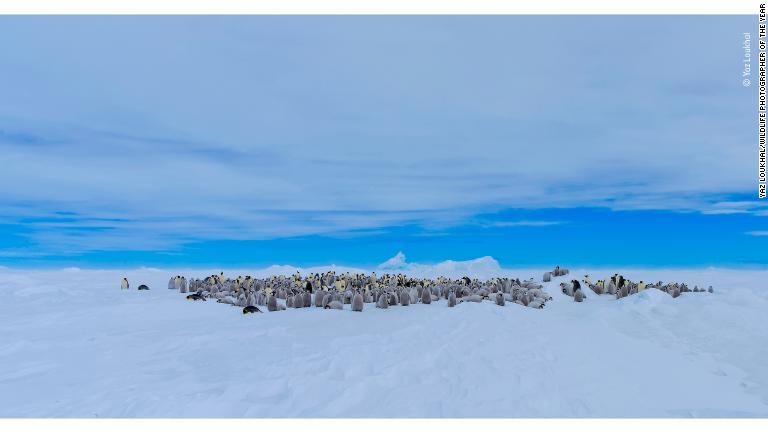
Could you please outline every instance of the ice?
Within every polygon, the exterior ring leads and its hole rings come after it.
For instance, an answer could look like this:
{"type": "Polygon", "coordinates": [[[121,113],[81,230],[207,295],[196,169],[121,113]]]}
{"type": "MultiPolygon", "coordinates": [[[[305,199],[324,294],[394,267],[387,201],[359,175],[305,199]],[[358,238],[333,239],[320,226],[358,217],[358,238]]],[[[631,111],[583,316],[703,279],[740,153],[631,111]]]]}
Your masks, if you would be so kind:
{"type": "MultiPolygon", "coordinates": [[[[33,270],[0,268],[0,417],[734,417],[768,417],[768,339],[764,330],[768,327],[768,271],[742,269],[571,269],[571,274],[543,285],[554,298],[542,311],[511,304],[501,307],[491,301],[464,303],[448,309],[446,301],[378,309],[367,303],[363,313],[308,308],[243,315],[240,308],[209,301],[193,303],[166,287],[169,276],[204,277],[222,269],[33,270]],[[684,282],[701,287],[714,286],[714,293],[684,293],[677,299],[653,289],[619,300],[587,291],[583,304],[559,293],[559,282],[589,273],[594,281],[618,272],[633,280],[684,282]],[[124,275],[131,282],[131,290],[119,290],[124,275]],[[141,282],[150,286],[150,291],[136,291],[141,282]]],[[[403,257],[390,263],[400,270],[417,276],[484,277],[502,275],[539,280],[548,268],[506,269],[492,258],[425,264],[410,264],[403,257]]],[[[225,276],[293,274],[298,268],[282,265],[259,269],[223,269],[225,276]]],[[[300,269],[301,273],[323,271],[328,267],[300,269]]],[[[335,267],[337,273],[364,269],[335,267]]]]}

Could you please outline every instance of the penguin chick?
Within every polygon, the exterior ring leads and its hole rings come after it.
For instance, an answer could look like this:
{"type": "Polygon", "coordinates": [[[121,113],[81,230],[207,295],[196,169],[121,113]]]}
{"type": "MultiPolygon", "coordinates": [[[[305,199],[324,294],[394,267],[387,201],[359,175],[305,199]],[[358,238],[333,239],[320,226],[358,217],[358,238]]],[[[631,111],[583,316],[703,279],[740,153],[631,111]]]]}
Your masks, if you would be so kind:
{"type": "Polygon", "coordinates": [[[363,300],[363,296],[358,292],[354,294],[351,307],[352,311],[361,312],[363,311],[364,302],[363,300]]]}
{"type": "Polygon", "coordinates": [[[400,304],[403,306],[409,306],[411,302],[410,301],[411,299],[409,294],[405,292],[402,292],[400,296],[400,304]]]}
{"type": "Polygon", "coordinates": [[[448,296],[448,307],[452,307],[456,306],[457,303],[456,296],[454,292],[455,291],[451,291],[448,296]]]}
{"type": "Polygon", "coordinates": [[[584,295],[580,289],[574,292],[574,301],[577,302],[582,302],[584,299],[584,295]]]}
{"type": "Polygon", "coordinates": [[[505,299],[503,293],[499,292],[498,291],[495,295],[495,301],[497,305],[501,306],[505,306],[505,299]]]}
{"type": "Polygon", "coordinates": [[[267,305],[267,309],[269,312],[273,312],[278,310],[278,305],[276,299],[276,297],[272,295],[268,295],[267,305]]]}
{"type": "Polygon", "coordinates": [[[388,308],[389,304],[388,298],[388,294],[384,293],[382,293],[379,297],[376,303],[376,307],[384,309],[388,308]]]}
{"type": "Polygon", "coordinates": [[[421,299],[422,303],[427,304],[431,304],[432,300],[432,296],[429,291],[428,289],[423,289],[421,295],[421,299]]]}
{"type": "Polygon", "coordinates": [[[338,300],[334,300],[327,304],[324,308],[324,309],[328,309],[343,310],[343,304],[342,302],[338,300]]]}

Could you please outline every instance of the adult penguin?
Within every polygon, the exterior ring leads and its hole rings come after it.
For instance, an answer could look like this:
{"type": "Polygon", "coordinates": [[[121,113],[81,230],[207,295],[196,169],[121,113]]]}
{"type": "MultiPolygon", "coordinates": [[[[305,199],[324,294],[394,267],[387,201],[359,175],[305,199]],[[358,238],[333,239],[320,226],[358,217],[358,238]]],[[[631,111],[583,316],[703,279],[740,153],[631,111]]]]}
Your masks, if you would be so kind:
{"type": "Polygon", "coordinates": [[[143,284],[138,287],[138,290],[149,290],[149,287],[146,285],[143,284]]]}
{"type": "Polygon", "coordinates": [[[200,294],[196,293],[195,293],[187,296],[186,297],[187,300],[196,301],[200,300],[205,301],[207,300],[200,294]]]}
{"type": "Polygon", "coordinates": [[[125,289],[125,290],[129,289],[129,283],[127,279],[127,278],[123,277],[121,281],[121,289],[125,289]]]}
{"type": "Polygon", "coordinates": [[[243,314],[256,313],[261,313],[262,311],[255,306],[252,306],[250,305],[243,308],[243,314]]]}
{"type": "Polygon", "coordinates": [[[637,285],[637,291],[640,292],[644,291],[646,288],[646,284],[641,280],[637,285]]]}
{"type": "Polygon", "coordinates": [[[572,280],[574,295],[576,291],[580,291],[581,290],[581,286],[578,280],[572,280]]]}
{"type": "Polygon", "coordinates": [[[356,292],[353,297],[351,305],[351,309],[352,311],[361,312],[363,311],[364,303],[362,294],[359,293],[361,292],[356,292]]]}

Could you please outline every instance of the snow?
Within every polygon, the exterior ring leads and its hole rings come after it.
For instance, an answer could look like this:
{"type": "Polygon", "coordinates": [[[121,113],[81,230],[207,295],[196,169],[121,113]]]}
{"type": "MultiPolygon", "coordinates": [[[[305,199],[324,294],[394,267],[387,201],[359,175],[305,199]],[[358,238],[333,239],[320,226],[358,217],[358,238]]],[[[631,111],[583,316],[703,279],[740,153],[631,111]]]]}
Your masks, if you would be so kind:
{"type": "MultiPolygon", "coordinates": [[[[166,288],[170,275],[205,276],[220,269],[34,270],[0,268],[0,417],[768,417],[768,342],[765,332],[768,322],[768,271],[723,269],[591,269],[593,280],[620,272],[632,280],[685,282],[715,289],[714,293],[685,293],[676,299],[653,289],[618,301],[587,292],[587,301],[577,304],[557,290],[561,277],[544,286],[555,299],[542,311],[509,304],[501,308],[491,302],[465,303],[449,309],[445,301],[379,310],[367,303],[363,313],[307,308],[243,316],[239,308],[212,302],[188,302],[183,295],[166,288]],[[131,281],[131,290],[119,290],[123,275],[131,281]],[[151,291],[136,291],[141,282],[150,286],[151,291]]],[[[430,265],[407,263],[404,255],[393,262],[400,270],[423,276],[474,271],[473,276],[509,275],[540,280],[545,269],[504,269],[490,257],[465,262],[453,261],[430,265]]],[[[294,273],[295,266],[275,266],[264,269],[224,269],[224,275],[294,273]]],[[[581,277],[588,270],[572,269],[571,277],[581,277]]]]}

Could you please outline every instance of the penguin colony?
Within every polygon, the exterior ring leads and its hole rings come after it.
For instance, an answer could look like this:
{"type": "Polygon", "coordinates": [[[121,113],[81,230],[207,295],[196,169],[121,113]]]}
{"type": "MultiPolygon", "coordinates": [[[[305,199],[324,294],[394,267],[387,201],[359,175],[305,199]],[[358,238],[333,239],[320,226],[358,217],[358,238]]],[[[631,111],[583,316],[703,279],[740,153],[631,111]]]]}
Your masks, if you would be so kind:
{"type": "MultiPolygon", "coordinates": [[[[553,298],[544,290],[542,285],[533,281],[508,278],[493,278],[483,281],[466,277],[455,279],[440,277],[434,279],[409,277],[403,274],[344,273],[339,275],[334,271],[303,276],[297,271],[293,276],[276,275],[265,278],[256,278],[249,276],[225,277],[223,272],[202,279],[192,278],[188,282],[185,276],[178,275],[169,279],[168,288],[186,294],[186,299],[192,301],[206,301],[214,298],[216,302],[242,308],[242,314],[261,313],[260,305],[270,312],[311,307],[335,310],[349,309],[355,312],[362,312],[367,304],[382,309],[419,303],[428,304],[444,302],[449,308],[463,302],[492,302],[499,306],[513,303],[521,306],[541,309],[553,298]]],[[[691,289],[684,283],[665,283],[646,284],[642,281],[634,282],[617,273],[609,278],[593,283],[588,274],[581,281],[574,279],[559,284],[562,293],[573,298],[573,302],[583,302],[587,297],[582,287],[587,285],[595,295],[611,295],[619,299],[635,294],[650,288],[658,289],[676,298],[685,292],[713,292],[712,285],[707,289],[695,287],[691,289]]],[[[569,271],[558,266],[553,271],[544,273],[543,282],[550,282],[552,278],[569,275],[569,271]]],[[[129,289],[128,278],[122,278],[121,289],[129,289]]],[[[140,285],[138,290],[148,290],[147,285],[140,285]]]]}
{"type": "MultiPolygon", "coordinates": [[[[634,282],[627,279],[622,275],[617,273],[605,280],[599,280],[593,283],[589,275],[584,275],[584,279],[580,282],[579,280],[573,279],[569,282],[561,282],[560,286],[562,293],[573,298],[575,302],[583,302],[587,297],[582,288],[582,284],[587,286],[597,295],[610,295],[615,296],[617,300],[643,291],[650,288],[657,289],[669,294],[674,298],[679,297],[681,293],[688,292],[703,292],[713,293],[714,291],[711,285],[706,289],[695,286],[692,290],[684,283],[680,283],[674,282],[666,284],[660,281],[654,284],[647,284],[642,281],[634,282]]],[[[544,281],[550,281],[553,276],[568,275],[567,268],[564,272],[558,267],[552,272],[548,272],[544,274],[544,281]]]]}
{"type": "Polygon", "coordinates": [[[453,307],[462,302],[477,302],[490,301],[501,307],[511,303],[521,306],[542,309],[552,297],[544,291],[542,285],[531,280],[524,281],[508,278],[494,278],[483,281],[466,277],[459,279],[440,277],[436,279],[414,278],[401,274],[385,274],[377,277],[376,273],[337,274],[333,271],[302,276],[299,272],[287,277],[282,275],[265,278],[255,278],[250,276],[224,277],[223,273],[209,276],[203,279],[175,276],[169,281],[168,288],[187,294],[186,299],[192,301],[206,301],[210,300],[242,308],[243,314],[279,311],[283,310],[313,307],[331,310],[347,310],[361,312],[367,307],[386,309],[392,307],[402,307],[417,303],[428,304],[441,304],[453,307]]]}

